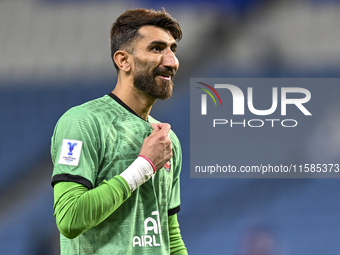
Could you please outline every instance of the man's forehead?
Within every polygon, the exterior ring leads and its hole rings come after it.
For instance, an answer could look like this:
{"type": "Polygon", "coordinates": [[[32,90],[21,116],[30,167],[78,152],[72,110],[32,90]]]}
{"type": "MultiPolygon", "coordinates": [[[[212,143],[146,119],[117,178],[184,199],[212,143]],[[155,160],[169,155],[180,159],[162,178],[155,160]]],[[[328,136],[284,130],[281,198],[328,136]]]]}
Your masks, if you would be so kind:
{"type": "Polygon", "coordinates": [[[138,33],[141,37],[141,40],[151,41],[160,40],[166,42],[170,44],[176,43],[175,39],[174,39],[169,30],[164,29],[159,27],[147,25],[148,26],[141,26],[143,27],[139,28],[138,33]]]}

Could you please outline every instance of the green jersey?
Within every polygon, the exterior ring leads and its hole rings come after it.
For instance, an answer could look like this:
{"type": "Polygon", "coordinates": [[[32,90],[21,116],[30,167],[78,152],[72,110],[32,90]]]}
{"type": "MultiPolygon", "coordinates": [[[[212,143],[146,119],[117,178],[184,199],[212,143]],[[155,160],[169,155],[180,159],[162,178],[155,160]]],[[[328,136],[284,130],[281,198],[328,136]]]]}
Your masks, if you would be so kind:
{"type": "MultiPolygon", "coordinates": [[[[54,168],[52,178],[52,184],[61,181],[72,181],[80,183],[90,189],[98,186],[102,181],[110,179],[124,171],[138,156],[143,140],[152,133],[151,123],[158,122],[149,116],[147,122],[137,115],[126,105],[113,94],[109,94],[71,109],[64,114],[57,123],[52,139],[51,152],[54,168]]],[[[169,254],[169,241],[168,216],[178,212],[180,204],[180,195],[179,176],[181,168],[181,149],[179,141],[174,132],[170,131],[169,135],[172,143],[173,153],[171,160],[148,181],[135,190],[131,195],[120,207],[101,223],[73,239],[69,239],[61,235],[61,254],[80,254],[84,255],[103,254],[169,254]]]]}

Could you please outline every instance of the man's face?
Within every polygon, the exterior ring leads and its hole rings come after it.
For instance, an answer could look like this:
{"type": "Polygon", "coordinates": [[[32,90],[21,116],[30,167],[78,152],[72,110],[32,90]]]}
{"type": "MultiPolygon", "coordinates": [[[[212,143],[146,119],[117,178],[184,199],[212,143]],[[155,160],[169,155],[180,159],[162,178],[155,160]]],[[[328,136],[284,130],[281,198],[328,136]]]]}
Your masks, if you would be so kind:
{"type": "Polygon", "coordinates": [[[179,66],[179,62],[175,55],[177,46],[176,42],[169,31],[153,26],[143,26],[138,31],[142,38],[138,38],[134,48],[133,58],[134,62],[134,67],[132,71],[134,82],[134,86],[142,91],[155,98],[166,99],[172,95],[173,85],[173,78],[179,66]]]}

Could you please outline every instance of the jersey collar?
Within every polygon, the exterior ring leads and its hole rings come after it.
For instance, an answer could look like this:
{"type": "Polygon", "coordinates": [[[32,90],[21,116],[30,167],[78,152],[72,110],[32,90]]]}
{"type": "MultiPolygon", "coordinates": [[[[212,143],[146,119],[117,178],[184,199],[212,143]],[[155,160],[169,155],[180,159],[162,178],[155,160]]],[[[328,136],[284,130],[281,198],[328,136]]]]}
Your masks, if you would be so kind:
{"type": "Polygon", "coordinates": [[[149,122],[147,121],[142,118],[127,105],[118,97],[114,94],[111,92],[106,95],[110,96],[113,99],[119,104],[123,107],[128,111],[138,117],[144,121],[149,122]]]}

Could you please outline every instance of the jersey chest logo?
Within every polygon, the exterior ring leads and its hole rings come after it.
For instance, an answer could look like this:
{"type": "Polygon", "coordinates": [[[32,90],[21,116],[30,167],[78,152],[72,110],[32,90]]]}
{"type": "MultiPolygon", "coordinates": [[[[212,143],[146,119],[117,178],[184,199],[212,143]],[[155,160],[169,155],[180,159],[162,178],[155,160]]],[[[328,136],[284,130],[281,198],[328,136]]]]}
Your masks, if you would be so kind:
{"type": "Polygon", "coordinates": [[[164,169],[168,172],[170,172],[171,168],[171,161],[170,160],[164,165],[164,169]]]}

